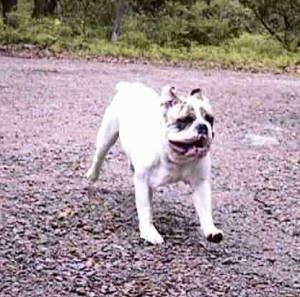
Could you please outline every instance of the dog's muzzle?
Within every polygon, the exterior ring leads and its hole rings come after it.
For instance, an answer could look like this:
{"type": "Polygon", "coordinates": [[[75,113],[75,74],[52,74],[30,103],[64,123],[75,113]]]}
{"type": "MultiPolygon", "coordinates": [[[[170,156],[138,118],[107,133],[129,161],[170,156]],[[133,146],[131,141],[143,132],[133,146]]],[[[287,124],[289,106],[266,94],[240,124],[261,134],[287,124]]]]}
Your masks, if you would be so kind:
{"type": "Polygon", "coordinates": [[[183,155],[189,157],[203,157],[208,152],[210,145],[210,141],[208,136],[203,134],[196,138],[198,139],[194,139],[187,141],[182,142],[169,140],[170,148],[178,154],[183,155]]]}

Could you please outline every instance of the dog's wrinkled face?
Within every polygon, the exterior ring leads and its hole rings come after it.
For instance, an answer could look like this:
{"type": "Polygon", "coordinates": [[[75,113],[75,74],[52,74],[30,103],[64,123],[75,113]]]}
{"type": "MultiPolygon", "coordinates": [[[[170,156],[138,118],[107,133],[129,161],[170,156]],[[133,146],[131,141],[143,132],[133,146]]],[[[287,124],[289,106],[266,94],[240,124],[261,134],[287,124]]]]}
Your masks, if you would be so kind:
{"type": "Polygon", "coordinates": [[[204,97],[200,89],[195,89],[186,97],[179,97],[176,93],[175,88],[167,86],[162,89],[162,103],[163,115],[167,130],[167,137],[168,145],[172,151],[181,156],[199,158],[205,156],[208,151],[213,138],[214,133],[213,129],[214,119],[211,107],[207,98],[204,97]]]}

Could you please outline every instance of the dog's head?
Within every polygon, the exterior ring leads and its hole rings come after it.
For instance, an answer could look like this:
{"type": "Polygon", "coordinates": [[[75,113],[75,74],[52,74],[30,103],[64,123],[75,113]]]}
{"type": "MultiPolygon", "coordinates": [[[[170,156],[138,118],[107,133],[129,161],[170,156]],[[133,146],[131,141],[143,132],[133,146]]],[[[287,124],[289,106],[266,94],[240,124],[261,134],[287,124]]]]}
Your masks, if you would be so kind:
{"type": "Polygon", "coordinates": [[[167,86],[163,88],[161,96],[162,97],[162,101],[161,105],[163,113],[163,118],[165,122],[168,146],[172,151],[178,155],[184,156],[188,158],[200,158],[206,155],[210,147],[210,145],[214,136],[214,119],[211,106],[207,98],[202,94],[201,89],[193,89],[188,96],[184,97],[178,96],[174,87],[167,86]]]}

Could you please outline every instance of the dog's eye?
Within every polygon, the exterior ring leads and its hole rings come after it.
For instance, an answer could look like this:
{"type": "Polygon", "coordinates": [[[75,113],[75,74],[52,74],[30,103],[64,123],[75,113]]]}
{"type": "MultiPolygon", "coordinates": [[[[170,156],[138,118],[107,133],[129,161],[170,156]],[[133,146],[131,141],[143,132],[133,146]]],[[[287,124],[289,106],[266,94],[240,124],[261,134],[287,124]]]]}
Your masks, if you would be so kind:
{"type": "Polygon", "coordinates": [[[195,119],[191,116],[186,116],[186,117],[179,119],[176,121],[176,127],[180,130],[182,130],[192,123],[194,120],[195,119]]]}
{"type": "Polygon", "coordinates": [[[206,114],[205,117],[204,117],[207,122],[212,126],[213,126],[214,122],[214,117],[212,115],[206,114]]]}

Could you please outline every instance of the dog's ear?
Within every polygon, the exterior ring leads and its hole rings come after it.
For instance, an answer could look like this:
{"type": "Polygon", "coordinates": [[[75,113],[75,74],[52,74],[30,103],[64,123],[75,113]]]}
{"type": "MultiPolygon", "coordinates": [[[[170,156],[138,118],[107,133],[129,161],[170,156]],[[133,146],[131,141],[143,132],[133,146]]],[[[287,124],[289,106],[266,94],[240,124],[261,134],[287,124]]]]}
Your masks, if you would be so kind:
{"type": "Polygon", "coordinates": [[[203,99],[202,92],[203,91],[199,88],[195,88],[197,89],[193,89],[190,93],[190,96],[193,97],[200,99],[203,99]]]}
{"type": "Polygon", "coordinates": [[[168,85],[164,87],[163,87],[161,92],[162,104],[165,107],[170,107],[180,102],[180,100],[176,93],[176,90],[174,86],[170,86],[168,85]]]}

